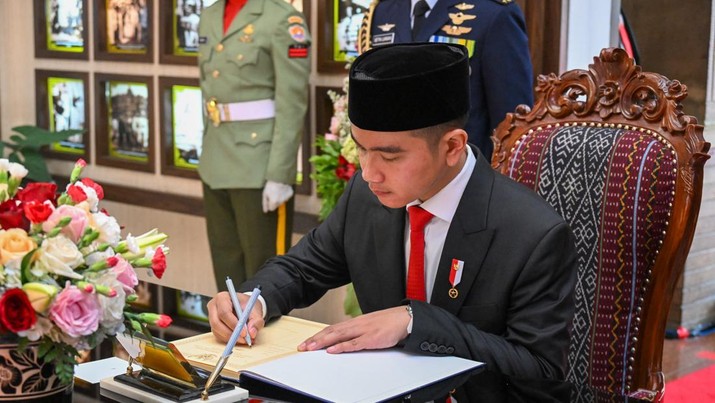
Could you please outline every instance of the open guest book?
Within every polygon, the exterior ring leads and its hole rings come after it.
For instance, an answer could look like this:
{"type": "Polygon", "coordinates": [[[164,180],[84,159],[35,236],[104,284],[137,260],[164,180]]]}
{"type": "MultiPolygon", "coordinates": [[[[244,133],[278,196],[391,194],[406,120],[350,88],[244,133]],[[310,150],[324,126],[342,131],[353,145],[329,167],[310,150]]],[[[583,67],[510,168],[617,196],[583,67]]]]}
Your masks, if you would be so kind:
{"type": "MultiPolygon", "coordinates": [[[[237,379],[254,394],[260,390],[281,390],[287,392],[282,396],[305,396],[316,400],[347,402],[375,402],[406,395],[410,392],[460,374],[468,373],[483,368],[483,363],[450,356],[430,356],[407,353],[399,349],[378,350],[338,354],[329,354],[324,350],[309,352],[297,352],[297,345],[328,325],[285,316],[261,329],[251,348],[244,345],[236,346],[222,373],[224,377],[237,379]]],[[[209,370],[213,368],[224,349],[225,345],[217,341],[211,333],[180,339],[172,343],[192,364],[209,370]]]]}

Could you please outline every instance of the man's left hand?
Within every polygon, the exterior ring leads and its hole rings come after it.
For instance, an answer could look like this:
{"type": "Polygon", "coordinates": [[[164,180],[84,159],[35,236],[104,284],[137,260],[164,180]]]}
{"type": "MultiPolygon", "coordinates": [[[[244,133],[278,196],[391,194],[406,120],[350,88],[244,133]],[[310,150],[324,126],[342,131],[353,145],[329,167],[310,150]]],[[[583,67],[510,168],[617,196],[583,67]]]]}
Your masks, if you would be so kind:
{"type": "Polygon", "coordinates": [[[329,326],[306,340],[298,346],[298,351],[311,351],[326,348],[328,353],[335,353],[350,352],[362,350],[383,349],[392,347],[408,336],[407,327],[410,320],[410,316],[404,306],[399,306],[362,315],[344,322],[329,326]]]}

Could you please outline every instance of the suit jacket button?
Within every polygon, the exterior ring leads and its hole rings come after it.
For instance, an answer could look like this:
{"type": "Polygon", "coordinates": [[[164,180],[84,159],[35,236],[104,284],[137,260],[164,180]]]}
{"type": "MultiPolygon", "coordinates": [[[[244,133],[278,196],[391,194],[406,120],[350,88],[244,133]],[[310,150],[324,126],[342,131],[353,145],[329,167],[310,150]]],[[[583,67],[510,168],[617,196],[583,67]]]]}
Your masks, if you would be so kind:
{"type": "Polygon", "coordinates": [[[254,141],[257,137],[257,133],[253,132],[252,134],[251,132],[251,139],[254,139],[254,141]]]}
{"type": "Polygon", "coordinates": [[[436,352],[438,348],[436,344],[435,343],[431,343],[429,346],[429,351],[433,353],[435,353],[436,352]]]}
{"type": "Polygon", "coordinates": [[[214,78],[218,78],[220,74],[221,73],[217,70],[214,70],[212,73],[212,77],[214,78]]]}
{"type": "Polygon", "coordinates": [[[217,52],[222,52],[224,49],[224,45],[220,43],[218,44],[217,44],[215,48],[217,52]]]}
{"type": "Polygon", "coordinates": [[[243,54],[239,54],[236,57],[239,61],[243,60],[244,56],[243,54]]]}
{"type": "Polygon", "coordinates": [[[427,342],[425,341],[420,344],[420,349],[424,351],[428,351],[430,346],[431,345],[427,342]]]}
{"type": "Polygon", "coordinates": [[[437,352],[441,354],[445,354],[447,349],[444,345],[440,345],[437,350],[437,352]]]}
{"type": "Polygon", "coordinates": [[[448,354],[450,354],[454,353],[454,347],[449,347],[446,349],[446,353],[448,354]]]}

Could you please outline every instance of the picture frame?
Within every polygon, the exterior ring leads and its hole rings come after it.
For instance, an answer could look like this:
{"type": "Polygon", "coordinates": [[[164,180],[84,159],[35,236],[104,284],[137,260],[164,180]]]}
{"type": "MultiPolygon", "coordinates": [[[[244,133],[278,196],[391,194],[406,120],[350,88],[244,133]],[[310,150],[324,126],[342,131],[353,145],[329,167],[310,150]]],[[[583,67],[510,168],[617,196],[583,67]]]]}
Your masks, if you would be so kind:
{"type": "Polygon", "coordinates": [[[141,312],[159,312],[159,290],[156,284],[143,280],[139,280],[138,284],[135,288],[135,290],[137,297],[133,302],[128,303],[134,311],[141,312]]]}
{"type": "Polygon", "coordinates": [[[88,35],[87,0],[33,0],[35,57],[40,58],[56,58],[82,60],[88,60],[88,35]]]}
{"type": "Polygon", "coordinates": [[[203,101],[198,79],[192,78],[180,78],[161,76],[159,80],[161,143],[161,174],[198,179],[197,166],[200,155],[205,123],[203,109],[203,101]]]}
{"type": "Polygon", "coordinates": [[[312,132],[310,124],[311,114],[311,107],[312,103],[309,97],[308,104],[308,109],[306,116],[301,144],[298,153],[298,164],[297,162],[298,174],[297,183],[295,191],[298,194],[311,195],[312,191],[312,180],[310,176],[312,172],[312,166],[309,160],[313,153],[312,136],[312,132]]]}
{"type": "Polygon", "coordinates": [[[365,12],[368,10],[371,0],[327,0],[319,2],[318,14],[319,18],[318,24],[320,36],[320,45],[318,49],[318,56],[317,71],[324,73],[346,73],[346,66],[357,54],[357,34],[365,12]]]}
{"type": "Polygon", "coordinates": [[[94,7],[95,20],[94,25],[95,29],[94,42],[94,58],[98,60],[133,62],[144,62],[149,63],[153,62],[153,0],[138,0],[131,2],[124,0],[95,0],[94,7]]]}
{"type": "Polygon", "coordinates": [[[199,40],[198,27],[200,15],[202,10],[218,0],[159,0],[160,5],[159,10],[160,31],[159,48],[159,62],[165,64],[196,65],[197,61],[199,40]]]}
{"type": "Polygon", "coordinates": [[[154,172],[154,152],[153,93],[152,76],[137,76],[96,73],[95,78],[95,114],[96,156],[97,164],[114,167],[149,172],[154,172]]]}
{"type": "Polygon", "coordinates": [[[82,157],[86,162],[90,162],[89,123],[89,106],[88,97],[89,77],[88,73],[72,71],[56,71],[36,69],[35,75],[37,126],[52,131],[60,131],[68,129],[74,129],[85,130],[85,132],[49,145],[43,152],[48,157],[67,160],[75,160],[82,157]]]}

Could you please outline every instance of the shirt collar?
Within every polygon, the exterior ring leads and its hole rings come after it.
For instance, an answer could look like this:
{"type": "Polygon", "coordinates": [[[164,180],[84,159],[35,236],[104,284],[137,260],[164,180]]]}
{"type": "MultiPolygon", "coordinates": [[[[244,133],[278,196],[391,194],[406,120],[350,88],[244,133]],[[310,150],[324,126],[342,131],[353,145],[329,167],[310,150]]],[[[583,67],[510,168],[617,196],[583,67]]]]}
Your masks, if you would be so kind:
{"type": "Polygon", "coordinates": [[[405,208],[415,205],[419,205],[430,213],[444,221],[451,222],[466,187],[476,164],[476,158],[472,152],[471,147],[467,146],[467,158],[465,163],[458,175],[437,193],[429,199],[421,203],[418,199],[408,204],[405,208]]]}

